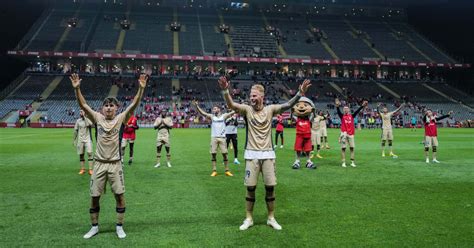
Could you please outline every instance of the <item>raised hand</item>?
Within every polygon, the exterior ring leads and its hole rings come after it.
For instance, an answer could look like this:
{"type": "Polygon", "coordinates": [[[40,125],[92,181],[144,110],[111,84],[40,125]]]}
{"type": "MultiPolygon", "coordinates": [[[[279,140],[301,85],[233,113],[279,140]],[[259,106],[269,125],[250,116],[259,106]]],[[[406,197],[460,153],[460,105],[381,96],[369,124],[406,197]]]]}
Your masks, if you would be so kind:
{"type": "Polygon", "coordinates": [[[311,85],[310,81],[311,82],[309,79],[305,79],[301,85],[299,87],[300,92],[304,94],[305,93],[306,93],[308,89],[311,85]]]}
{"type": "Polygon", "coordinates": [[[336,97],[335,102],[336,107],[339,107],[341,104],[340,100],[337,98],[336,97]]]}
{"type": "Polygon", "coordinates": [[[449,111],[448,114],[448,115],[452,116],[454,112],[453,111],[449,111]]]}
{"type": "Polygon", "coordinates": [[[146,74],[141,74],[138,80],[139,81],[139,85],[141,88],[145,88],[146,86],[147,80],[148,82],[149,76],[146,74]]]}
{"type": "Polygon", "coordinates": [[[82,80],[83,79],[80,79],[78,74],[75,73],[73,74],[69,77],[71,81],[73,88],[77,88],[79,87],[82,80]]]}
{"type": "Polygon", "coordinates": [[[363,105],[364,107],[368,105],[368,101],[366,100],[365,99],[362,103],[362,107],[363,105]]]}
{"type": "Polygon", "coordinates": [[[224,76],[223,76],[219,78],[218,83],[221,89],[224,90],[229,89],[230,85],[230,81],[224,76]]]}
{"type": "Polygon", "coordinates": [[[198,106],[199,102],[197,100],[193,100],[192,103],[193,105],[198,106]]]}

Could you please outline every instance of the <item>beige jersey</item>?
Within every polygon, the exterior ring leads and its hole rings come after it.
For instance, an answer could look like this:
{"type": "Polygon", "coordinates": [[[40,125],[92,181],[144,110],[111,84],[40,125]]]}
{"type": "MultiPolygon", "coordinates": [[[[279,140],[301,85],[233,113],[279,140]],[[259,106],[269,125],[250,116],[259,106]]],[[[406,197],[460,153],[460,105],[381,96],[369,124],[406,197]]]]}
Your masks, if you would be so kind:
{"type": "Polygon", "coordinates": [[[96,146],[95,159],[101,162],[112,162],[121,160],[119,143],[120,139],[120,130],[123,124],[128,120],[129,116],[126,116],[125,112],[121,113],[111,120],[107,120],[103,114],[96,112],[93,113],[94,120],[91,120],[97,124],[97,142],[96,146]]]}
{"type": "Polygon", "coordinates": [[[394,113],[395,112],[390,112],[386,113],[380,113],[380,114],[382,121],[382,129],[390,129],[392,128],[391,119],[394,113]]]}
{"type": "Polygon", "coordinates": [[[154,123],[154,127],[157,127],[158,129],[158,137],[167,136],[169,133],[169,127],[170,129],[173,125],[172,119],[169,117],[165,117],[164,119],[160,117],[157,117],[154,123]]]}
{"type": "Polygon", "coordinates": [[[83,143],[84,142],[90,142],[91,140],[90,129],[88,129],[92,126],[92,122],[89,119],[85,118],[84,119],[80,118],[76,121],[74,129],[77,133],[77,142],[83,143]]]}
{"type": "Polygon", "coordinates": [[[317,115],[316,117],[312,118],[312,125],[311,127],[313,131],[318,131],[322,129],[323,129],[323,124],[325,129],[326,127],[325,117],[323,116],[317,115]]]}
{"type": "Polygon", "coordinates": [[[241,115],[245,117],[247,125],[247,139],[245,147],[246,150],[257,151],[273,151],[271,136],[271,131],[272,117],[280,112],[281,108],[281,105],[270,105],[266,106],[260,111],[256,112],[251,106],[247,105],[238,105],[238,109],[241,115]]]}

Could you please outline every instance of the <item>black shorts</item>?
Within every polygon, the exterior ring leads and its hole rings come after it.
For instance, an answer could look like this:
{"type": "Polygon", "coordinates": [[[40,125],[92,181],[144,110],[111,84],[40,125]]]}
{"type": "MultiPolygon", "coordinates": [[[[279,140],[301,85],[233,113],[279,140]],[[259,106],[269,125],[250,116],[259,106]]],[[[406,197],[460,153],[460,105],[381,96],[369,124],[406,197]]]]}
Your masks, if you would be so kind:
{"type": "Polygon", "coordinates": [[[237,139],[237,134],[226,134],[226,139],[237,139]]]}

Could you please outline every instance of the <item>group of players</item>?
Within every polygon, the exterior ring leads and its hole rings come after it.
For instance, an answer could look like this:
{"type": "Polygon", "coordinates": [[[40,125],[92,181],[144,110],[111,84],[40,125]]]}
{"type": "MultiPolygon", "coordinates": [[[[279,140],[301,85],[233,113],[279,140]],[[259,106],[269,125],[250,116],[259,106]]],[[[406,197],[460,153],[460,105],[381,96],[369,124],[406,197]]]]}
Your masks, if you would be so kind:
{"type": "MultiPolygon", "coordinates": [[[[223,157],[226,176],[233,176],[229,169],[227,153],[227,145],[231,140],[234,145],[235,158],[234,163],[239,163],[237,159],[237,142],[236,131],[226,138],[226,120],[236,128],[237,124],[233,115],[238,114],[245,118],[246,128],[246,141],[244,153],[245,167],[244,184],[246,188],[246,217],[239,229],[246,230],[253,225],[253,210],[256,198],[255,194],[259,175],[262,175],[265,188],[265,200],[268,212],[267,224],[276,230],[282,230],[281,226],[274,217],[275,205],[276,168],[275,163],[276,156],[271,138],[272,118],[292,108],[304,95],[311,85],[309,80],[304,80],[295,96],[285,103],[281,104],[264,105],[265,88],[258,83],[251,87],[247,105],[234,102],[229,92],[230,80],[226,77],[222,77],[217,81],[224,99],[231,112],[223,114],[218,106],[212,108],[212,114],[207,113],[200,108],[198,102],[193,102],[198,112],[211,120],[211,146],[212,176],[217,176],[216,160],[217,150],[221,151],[223,157]]],[[[134,132],[138,127],[136,118],[131,118],[135,109],[139,104],[148,80],[148,76],[144,74],[140,75],[138,92],[131,103],[122,113],[118,114],[119,102],[114,97],[109,97],[104,100],[100,112],[94,111],[86,102],[80,90],[81,80],[77,74],[73,74],[70,78],[81,110],[81,117],[77,122],[75,128],[75,144],[78,148],[81,164],[80,174],[85,174],[85,165],[84,152],[89,154],[89,165],[91,206],[89,210],[92,228],[83,236],[86,240],[99,233],[98,223],[100,208],[99,201],[108,180],[116,200],[116,210],[117,216],[116,233],[119,238],[126,238],[123,226],[125,210],[125,191],[123,167],[123,155],[126,144],[130,144],[130,157],[129,164],[133,164],[133,149],[134,132]],[[91,140],[86,138],[92,125],[96,127],[96,148],[93,160],[91,140]],[[125,126],[125,133],[133,133],[120,139],[122,126],[125,126]]],[[[340,109],[341,102],[336,100],[337,113],[341,119],[341,133],[339,140],[341,145],[342,167],[346,167],[345,158],[346,147],[349,146],[350,152],[351,166],[356,168],[354,154],[355,143],[354,138],[355,131],[354,118],[363,107],[367,106],[367,100],[352,114],[348,106],[344,106],[342,113],[340,109]]],[[[166,112],[162,112],[155,122],[154,127],[158,129],[157,142],[157,163],[155,167],[160,167],[161,149],[165,145],[167,160],[167,166],[171,167],[170,159],[169,132],[173,125],[171,119],[166,116],[166,112]]],[[[428,153],[429,147],[433,148],[433,162],[437,162],[436,157],[437,137],[436,122],[448,116],[436,117],[429,109],[423,119],[425,123],[425,141],[426,161],[429,162],[428,153]]],[[[322,112],[313,116],[314,130],[312,137],[313,144],[317,144],[317,151],[321,148],[321,140],[325,142],[325,148],[329,148],[327,141],[327,132],[323,131],[322,123],[328,116],[322,112]]],[[[389,113],[386,107],[380,113],[384,122],[382,140],[382,156],[385,156],[384,147],[387,140],[390,148],[389,156],[396,156],[391,149],[393,137],[390,117],[401,108],[389,113]]],[[[278,116],[277,132],[276,139],[280,136],[283,145],[283,138],[282,117],[278,116]]],[[[295,148],[302,148],[300,152],[308,156],[310,151],[307,145],[295,144],[295,148]]],[[[311,150],[315,148],[310,144],[311,150]]]]}

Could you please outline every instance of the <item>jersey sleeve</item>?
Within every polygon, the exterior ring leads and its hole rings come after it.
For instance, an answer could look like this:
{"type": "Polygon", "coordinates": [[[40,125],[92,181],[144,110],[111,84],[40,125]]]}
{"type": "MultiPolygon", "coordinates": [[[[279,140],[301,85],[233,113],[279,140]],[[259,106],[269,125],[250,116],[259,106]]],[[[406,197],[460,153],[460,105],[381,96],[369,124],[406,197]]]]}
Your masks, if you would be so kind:
{"type": "Polygon", "coordinates": [[[159,125],[160,117],[157,117],[154,122],[153,126],[156,127],[159,125]]]}
{"type": "Polygon", "coordinates": [[[269,105],[268,107],[270,111],[272,116],[274,116],[280,113],[282,109],[282,105],[280,104],[276,104],[272,105],[269,105]]]}
{"type": "Polygon", "coordinates": [[[245,104],[235,104],[233,108],[235,111],[241,115],[246,115],[249,110],[250,106],[245,104]]]}
{"type": "Polygon", "coordinates": [[[170,118],[165,118],[164,121],[166,126],[170,127],[170,129],[173,125],[172,119],[170,118]]]}
{"type": "Polygon", "coordinates": [[[101,113],[94,111],[92,112],[92,116],[89,116],[93,118],[89,120],[94,124],[97,123],[100,118],[102,115],[101,113]]]}

